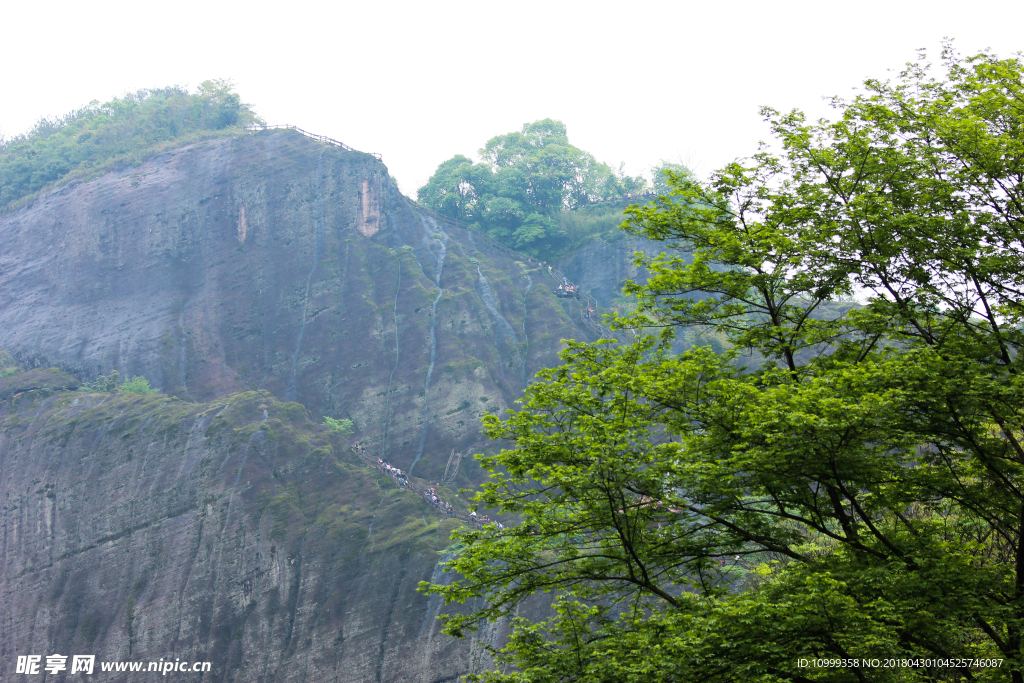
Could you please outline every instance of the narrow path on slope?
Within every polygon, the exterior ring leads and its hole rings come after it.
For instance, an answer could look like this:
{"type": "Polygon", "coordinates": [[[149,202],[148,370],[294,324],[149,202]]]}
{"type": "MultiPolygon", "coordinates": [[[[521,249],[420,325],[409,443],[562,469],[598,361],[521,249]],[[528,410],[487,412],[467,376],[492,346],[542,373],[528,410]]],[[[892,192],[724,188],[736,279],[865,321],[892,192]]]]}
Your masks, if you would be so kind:
{"type": "Polygon", "coordinates": [[[429,486],[429,482],[411,476],[408,472],[402,473],[395,468],[387,469],[387,463],[382,460],[373,456],[359,444],[353,444],[350,449],[361,461],[388,476],[400,486],[423,498],[434,509],[447,517],[454,518],[479,528],[491,520],[486,517],[479,518],[457,510],[448,502],[441,499],[436,488],[429,486]]]}

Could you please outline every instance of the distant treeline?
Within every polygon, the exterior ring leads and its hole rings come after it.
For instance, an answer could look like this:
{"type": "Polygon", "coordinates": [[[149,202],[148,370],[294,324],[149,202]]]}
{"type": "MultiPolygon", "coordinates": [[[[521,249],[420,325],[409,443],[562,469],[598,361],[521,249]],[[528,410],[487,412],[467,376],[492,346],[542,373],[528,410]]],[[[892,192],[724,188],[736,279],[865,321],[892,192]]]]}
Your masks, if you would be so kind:
{"type": "MultiPolygon", "coordinates": [[[[478,152],[483,161],[476,163],[460,154],[440,164],[425,186],[418,189],[418,201],[438,212],[475,225],[493,238],[515,249],[542,257],[552,258],[592,236],[610,237],[624,220],[622,210],[628,203],[649,200],[645,193],[653,189],[644,177],[625,175],[621,166],[616,170],[569,143],[565,124],[552,118],[525,124],[521,130],[493,137],[478,152]]],[[[663,163],[655,172],[655,191],[664,186],[661,171],[667,169],[690,173],[681,166],[663,163]]]]}
{"type": "Polygon", "coordinates": [[[8,208],[53,183],[104,169],[115,163],[133,163],[166,146],[231,132],[259,120],[248,105],[243,104],[229,82],[220,79],[203,82],[194,94],[180,87],[144,90],[101,104],[96,101],[61,118],[41,119],[29,133],[6,140],[0,140],[0,210],[8,208]]]}

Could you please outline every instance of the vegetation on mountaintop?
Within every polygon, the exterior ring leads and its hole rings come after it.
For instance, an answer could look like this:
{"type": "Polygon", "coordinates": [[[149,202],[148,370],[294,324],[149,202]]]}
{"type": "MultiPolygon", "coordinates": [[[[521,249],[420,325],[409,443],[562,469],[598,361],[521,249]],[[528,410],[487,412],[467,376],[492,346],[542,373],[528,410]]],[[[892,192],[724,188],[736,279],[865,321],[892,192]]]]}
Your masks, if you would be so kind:
{"type": "Polygon", "coordinates": [[[0,140],[0,210],[12,208],[26,201],[48,185],[109,168],[113,165],[135,163],[168,146],[231,133],[259,120],[248,104],[242,103],[229,82],[222,80],[210,80],[202,83],[194,94],[180,87],[172,87],[139,91],[103,104],[96,101],[61,118],[41,119],[29,133],[6,140],[0,140]]]}
{"type": "MultiPolygon", "coordinates": [[[[592,237],[618,234],[617,227],[625,220],[622,211],[629,202],[643,197],[649,186],[642,176],[631,177],[595,159],[593,155],[569,144],[565,123],[550,118],[523,125],[521,131],[495,136],[478,152],[483,161],[476,163],[460,154],[440,164],[425,186],[418,189],[417,197],[422,204],[444,215],[472,224],[492,238],[508,246],[532,255],[550,259],[592,237]]],[[[668,168],[686,172],[681,166],[663,165],[668,168]]]]}

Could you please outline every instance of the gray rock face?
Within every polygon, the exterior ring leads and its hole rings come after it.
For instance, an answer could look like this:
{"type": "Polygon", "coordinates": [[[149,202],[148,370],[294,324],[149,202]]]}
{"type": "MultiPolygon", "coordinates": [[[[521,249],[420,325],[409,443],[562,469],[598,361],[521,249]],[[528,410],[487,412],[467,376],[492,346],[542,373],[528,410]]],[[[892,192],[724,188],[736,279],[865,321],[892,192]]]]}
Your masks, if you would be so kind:
{"type": "MultiPolygon", "coordinates": [[[[0,402],[0,680],[22,680],[13,673],[17,655],[92,654],[100,661],[210,661],[211,672],[167,674],[180,681],[449,681],[485,662],[479,643],[443,636],[435,619],[441,604],[415,593],[419,580],[444,580],[436,566],[455,520],[442,520],[417,496],[350,456],[337,437],[310,422],[299,404],[278,402],[266,392],[250,392],[199,405],[158,395],[106,394],[42,390],[0,402]]],[[[156,673],[97,674],[101,681],[168,681],[156,673]]],[[[82,680],[65,672],[44,680],[82,680]]]]}
{"type": "Polygon", "coordinates": [[[559,261],[558,268],[572,281],[578,284],[603,307],[614,307],[616,299],[622,297],[622,288],[625,281],[630,280],[641,284],[647,281],[646,271],[634,265],[632,261],[634,252],[642,252],[648,256],[654,256],[666,250],[663,244],[632,236],[612,243],[596,240],[587,243],[559,261]]]}
{"type": "Polygon", "coordinates": [[[509,407],[538,368],[556,364],[561,339],[586,336],[552,295],[551,287],[532,287],[537,271],[471,235],[421,214],[392,186],[385,167],[373,157],[315,142],[290,131],[214,140],[162,154],[137,167],[60,189],[0,221],[0,289],[6,296],[0,311],[0,349],[10,349],[26,365],[58,366],[87,381],[114,368],[123,376],[144,375],[165,393],[201,402],[239,391],[265,389],[280,399],[299,401],[315,413],[355,421],[358,441],[394,464],[434,479],[442,473],[450,451],[480,445],[479,416],[509,407]]]}
{"type": "MultiPolygon", "coordinates": [[[[454,523],[350,455],[347,442],[316,425],[322,416],[351,419],[357,429],[350,441],[427,481],[438,481],[452,449],[483,449],[478,417],[510,407],[538,368],[557,364],[562,339],[595,334],[575,325],[579,303],[556,300],[548,276],[472,235],[421,214],[399,194],[379,161],[288,133],[271,132],[204,143],[168,152],[135,167],[62,188],[0,220],[0,348],[12,351],[29,372],[0,384],[0,680],[12,680],[16,655],[95,654],[100,661],[211,661],[211,673],[170,675],[181,681],[447,681],[486,664],[480,641],[456,641],[440,634],[435,618],[442,606],[414,592],[419,580],[446,580],[437,570],[454,523]],[[52,365],[88,382],[111,369],[148,378],[161,395],[69,392],[77,380],[48,368],[52,365]]],[[[482,473],[468,457],[453,488],[481,481],[482,473]]],[[[105,681],[168,680],[155,674],[121,673],[96,678],[105,681]]],[[[480,634],[484,642],[499,642],[501,627],[480,634]]]]}

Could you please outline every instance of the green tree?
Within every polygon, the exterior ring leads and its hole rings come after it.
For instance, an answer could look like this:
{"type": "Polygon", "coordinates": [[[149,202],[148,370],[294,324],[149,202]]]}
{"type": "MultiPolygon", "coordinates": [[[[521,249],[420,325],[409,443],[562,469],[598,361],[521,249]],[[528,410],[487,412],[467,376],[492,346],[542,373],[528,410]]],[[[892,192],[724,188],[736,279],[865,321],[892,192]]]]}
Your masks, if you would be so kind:
{"type": "Polygon", "coordinates": [[[569,143],[565,124],[552,118],[523,125],[522,130],[492,137],[479,152],[482,162],[476,163],[460,154],[442,163],[429,180],[417,193],[419,201],[442,214],[477,225],[492,237],[508,245],[530,253],[550,256],[568,244],[559,219],[562,213],[584,207],[595,200],[636,195],[646,186],[641,177],[628,177],[623,171],[613,172],[607,164],[597,162],[593,156],[569,143]]]}
{"type": "Polygon", "coordinates": [[[148,394],[151,393],[158,393],[156,389],[152,388],[149,383],[148,379],[143,376],[135,376],[128,379],[119,385],[119,390],[124,392],[148,394]]]}
{"type": "Polygon", "coordinates": [[[425,186],[419,188],[417,194],[418,200],[427,206],[443,214],[459,220],[468,221],[478,220],[479,212],[486,209],[480,203],[485,193],[490,192],[492,170],[485,164],[473,164],[472,160],[462,155],[458,155],[440,164],[425,186]]]}
{"type": "Polygon", "coordinates": [[[337,419],[326,416],[325,415],[323,423],[329,430],[336,432],[343,436],[350,434],[353,430],[353,422],[349,419],[337,419]]]}
{"type": "Polygon", "coordinates": [[[90,385],[84,383],[78,387],[80,391],[113,392],[118,391],[121,384],[121,376],[118,371],[112,369],[108,375],[101,375],[90,385]]]}
{"type": "Polygon", "coordinates": [[[618,170],[605,176],[599,191],[600,196],[604,198],[618,198],[631,199],[648,190],[647,181],[641,176],[628,176],[624,169],[624,163],[620,163],[618,170]]]}
{"type": "Polygon", "coordinates": [[[237,124],[241,115],[245,110],[237,93],[233,92],[233,82],[224,79],[206,80],[200,84],[198,91],[198,98],[203,108],[203,117],[210,123],[206,124],[215,130],[219,130],[237,124]]]}
{"type": "Polygon", "coordinates": [[[503,668],[478,677],[490,681],[827,681],[1024,680],[1024,359],[1024,185],[1024,63],[983,53],[963,60],[946,46],[941,77],[914,62],[893,82],[871,81],[854,101],[835,100],[837,121],[808,124],[799,112],[764,111],[782,150],[728,166],[703,183],[688,175],[669,173],[670,196],[631,211],[630,232],[666,242],[667,253],[638,261],[653,273],[647,285],[628,287],[639,301],[634,326],[661,325],[664,332],[629,346],[569,343],[564,366],[542,372],[517,413],[484,420],[490,436],[515,441],[515,448],[481,460],[493,474],[476,501],[519,519],[519,524],[456,531],[464,550],[449,565],[457,580],[423,588],[452,602],[485,597],[484,608],[445,617],[447,632],[461,636],[487,618],[512,617],[512,636],[496,656],[503,668]],[[726,342],[673,355],[670,343],[675,330],[696,325],[726,342]],[[520,605],[546,591],[555,595],[550,616],[537,622],[513,616],[520,605]],[[800,667],[800,658],[832,660],[828,668],[800,667]],[[692,259],[676,256],[675,247],[693,251],[692,259]],[[850,305],[854,291],[865,303],[850,305]]]}
{"type": "Polygon", "coordinates": [[[7,350],[0,349],[0,378],[14,374],[20,371],[20,366],[12,355],[7,350]]]}
{"type": "Polygon", "coordinates": [[[669,176],[667,172],[682,176],[689,177],[694,175],[691,169],[681,163],[670,162],[662,160],[659,164],[651,168],[651,173],[653,177],[653,191],[662,196],[667,195],[671,192],[672,188],[669,183],[669,176]]]}

